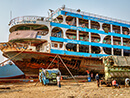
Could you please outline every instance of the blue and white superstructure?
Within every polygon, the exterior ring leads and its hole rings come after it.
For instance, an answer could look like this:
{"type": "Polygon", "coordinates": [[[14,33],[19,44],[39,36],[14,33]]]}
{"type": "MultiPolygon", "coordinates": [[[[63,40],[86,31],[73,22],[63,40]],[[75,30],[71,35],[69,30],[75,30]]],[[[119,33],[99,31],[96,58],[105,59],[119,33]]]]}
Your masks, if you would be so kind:
{"type": "MultiPolygon", "coordinates": [[[[65,37],[61,38],[51,37],[50,39],[51,41],[55,41],[67,43],[76,44],[77,46],[77,50],[75,50],[76,54],[72,52],[64,51],[62,51],[62,54],[75,55],[89,57],[90,55],[93,57],[98,57],[110,55],[114,55],[129,56],[130,54],[130,31],[130,22],[128,22],[120,20],[110,18],[97,15],[79,11],[74,10],[65,8],[64,10],[59,9],[55,15],[54,13],[54,17],[57,17],[62,16],[63,18],[63,22],[61,23],[57,23],[54,21],[53,20],[50,24],[53,28],[58,27],[63,31],[63,36],[65,37]],[[83,45],[89,45],[89,48],[87,52],[80,52],[80,46],[82,46],[83,45]],[[92,50],[93,46],[94,47],[100,48],[98,52],[96,53],[97,52],[92,50]],[[72,19],[71,22],[76,21],[72,24],[68,24],[69,20],[69,18],[72,19]],[[104,51],[108,48],[111,48],[107,50],[110,50],[111,52],[112,53],[108,53],[104,51]],[[67,37],[68,32],[73,32],[69,34],[71,35],[70,36],[68,35],[67,37]],[[72,36],[72,38],[68,38],[72,36]],[[106,32],[105,30],[106,28],[106,32]],[[118,50],[118,54],[117,52],[118,50]],[[128,55],[127,53],[128,51],[128,55]]],[[[55,54],[56,50],[57,49],[52,49],[52,53],[54,52],[55,54]]],[[[58,53],[58,50],[57,51],[58,53]]],[[[60,53],[61,55],[61,52],[60,53]]]]}

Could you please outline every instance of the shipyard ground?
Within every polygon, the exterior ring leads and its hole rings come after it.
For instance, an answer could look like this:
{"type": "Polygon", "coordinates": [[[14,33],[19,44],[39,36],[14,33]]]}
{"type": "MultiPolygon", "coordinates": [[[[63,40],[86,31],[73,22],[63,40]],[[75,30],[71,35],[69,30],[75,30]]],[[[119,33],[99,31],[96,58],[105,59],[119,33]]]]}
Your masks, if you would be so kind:
{"type": "Polygon", "coordinates": [[[79,85],[71,80],[72,81],[68,80],[66,81],[62,81],[61,84],[62,85],[61,88],[55,85],[43,86],[41,83],[37,82],[39,83],[35,86],[36,82],[32,83],[24,83],[26,82],[18,83],[1,83],[0,86],[0,98],[129,98],[130,96],[130,87],[126,88],[125,87],[117,88],[107,87],[103,86],[99,88],[97,86],[95,81],[91,82],[87,82],[83,81],[78,83],[79,85]]]}

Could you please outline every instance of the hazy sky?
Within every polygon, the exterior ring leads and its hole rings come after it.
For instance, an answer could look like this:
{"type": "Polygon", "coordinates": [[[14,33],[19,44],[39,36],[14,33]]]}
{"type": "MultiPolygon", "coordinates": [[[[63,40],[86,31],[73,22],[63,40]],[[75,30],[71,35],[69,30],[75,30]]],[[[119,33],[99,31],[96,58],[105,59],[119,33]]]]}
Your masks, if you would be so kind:
{"type": "MultiPolygon", "coordinates": [[[[110,17],[124,20],[129,21],[130,21],[130,0],[0,0],[0,36],[0,42],[7,42],[8,40],[9,33],[9,29],[8,24],[10,20],[10,11],[12,11],[12,18],[14,18],[20,16],[32,15],[37,16],[47,16],[48,9],[52,9],[55,10],[63,5],[66,5],[66,7],[74,9],[80,9],[83,11],[89,12],[101,15],[110,17]]],[[[0,57],[0,63],[3,59],[2,55],[1,54],[0,57]]]]}

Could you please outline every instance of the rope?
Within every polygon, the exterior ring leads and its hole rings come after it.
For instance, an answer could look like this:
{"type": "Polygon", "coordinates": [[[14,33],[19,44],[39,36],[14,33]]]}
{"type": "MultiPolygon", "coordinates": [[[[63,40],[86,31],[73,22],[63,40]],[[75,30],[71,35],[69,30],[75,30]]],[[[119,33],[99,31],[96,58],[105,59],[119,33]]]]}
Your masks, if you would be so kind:
{"type": "Polygon", "coordinates": [[[51,65],[54,60],[55,60],[58,55],[58,53],[52,61],[47,68],[48,69],[51,65]]]}
{"type": "Polygon", "coordinates": [[[75,83],[76,81],[78,85],[78,83],[68,68],[59,55],[58,56],[67,70],[75,81],[75,83]]]}
{"type": "Polygon", "coordinates": [[[17,54],[6,60],[1,63],[0,64],[0,65],[12,59],[22,53],[24,50],[22,51],[17,54]]]}

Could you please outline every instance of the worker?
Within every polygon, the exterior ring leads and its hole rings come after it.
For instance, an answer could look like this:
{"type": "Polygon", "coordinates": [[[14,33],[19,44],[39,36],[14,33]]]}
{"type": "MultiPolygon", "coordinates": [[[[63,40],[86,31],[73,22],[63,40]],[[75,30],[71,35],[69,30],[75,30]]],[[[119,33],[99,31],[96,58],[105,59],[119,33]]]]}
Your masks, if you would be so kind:
{"type": "Polygon", "coordinates": [[[42,79],[42,68],[39,68],[39,79],[41,83],[42,81],[41,82],[42,79]]]}
{"type": "Polygon", "coordinates": [[[91,78],[93,81],[93,73],[91,71],[91,78]]]}
{"type": "Polygon", "coordinates": [[[61,87],[60,80],[60,76],[58,74],[56,78],[57,80],[57,84],[59,88],[61,87]]]}
{"type": "Polygon", "coordinates": [[[89,72],[90,71],[86,70],[87,75],[89,76],[89,72]]]}
{"type": "Polygon", "coordinates": [[[116,80],[113,80],[112,82],[112,86],[115,87],[116,87],[120,88],[118,84],[117,85],[116,80]]]}
{"type": "Polygon", "coordinates": [[[125,81],[125,87],[129,87],[129,83],[130,79],[128,78],[126,78],[125,81]]]}
{"type": "Polygon", "coordinates": [[[97,82],[97,86],[99,87],[99,83],[100,83],[98,72],[95,77],[95,78],[97,82]]]}

